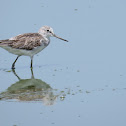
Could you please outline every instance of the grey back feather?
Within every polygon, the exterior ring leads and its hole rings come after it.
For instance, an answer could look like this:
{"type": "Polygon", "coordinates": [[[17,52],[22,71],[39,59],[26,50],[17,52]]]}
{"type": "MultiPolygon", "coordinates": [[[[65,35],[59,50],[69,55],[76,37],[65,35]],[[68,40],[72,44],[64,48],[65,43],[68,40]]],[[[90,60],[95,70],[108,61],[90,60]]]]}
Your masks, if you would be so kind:
{"type": "Polygon", "coordinates": [[[41,46],[42,42],[44,43],[44,38],[38,33],[24,33],[26,34],[22,34],[17,36],[10,39],[2,40],[0,40],[0,46],[9,46],[13,48],[20,49],[32,50],[33,49],[36,47],[41,46]]]}

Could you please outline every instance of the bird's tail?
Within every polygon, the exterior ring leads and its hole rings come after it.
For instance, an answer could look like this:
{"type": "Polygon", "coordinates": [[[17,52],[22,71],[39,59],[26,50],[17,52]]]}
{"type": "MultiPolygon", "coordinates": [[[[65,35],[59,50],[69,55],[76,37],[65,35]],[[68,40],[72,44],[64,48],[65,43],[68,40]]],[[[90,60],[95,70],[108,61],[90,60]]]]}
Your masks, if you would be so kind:
{"type": "Polygon", "coordinates": [[[10,40],[8,39],[4,40],[0,40],[0,46],[5,46],[9,44],[10,42],[10,40]]]}

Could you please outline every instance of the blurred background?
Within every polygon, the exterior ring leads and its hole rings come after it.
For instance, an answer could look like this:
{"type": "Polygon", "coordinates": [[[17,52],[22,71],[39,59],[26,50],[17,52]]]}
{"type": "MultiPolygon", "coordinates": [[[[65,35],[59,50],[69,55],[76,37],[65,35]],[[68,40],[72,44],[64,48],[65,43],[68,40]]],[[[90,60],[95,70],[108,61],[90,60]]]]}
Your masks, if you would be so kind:
{"type": "Polygon", "coordinates": [[[39,126],[44,125],[48,126],[53,125],[58,126],[73,125],[102,126],[110,125],[113,126],[126,125],[125,116],[126,118],[126,57],[126,39],[125,35],[126,31],[126,18],[125,14],[126,10],[126,0],[77,0],[79,1],[65,0],[61,1],[57,0],[21,0],[23,1],[15,0],[0,0],[0,40],[7,39],[22,33],[38,32],[39,28],[45,25],[51,26],[53,29],[55,34],[69,41],[68,43],[52,37],[50,45],[34,57],[33,70],[31,71],[29,67],[30,65],[30,58],[24,56],[20,57],[16,64],[15,72],[11,70],[11,66],[16,57],[15,55],[9,53],[0,47],[0,110],[1,126],[32,126],[36,125],[39,126]]]}

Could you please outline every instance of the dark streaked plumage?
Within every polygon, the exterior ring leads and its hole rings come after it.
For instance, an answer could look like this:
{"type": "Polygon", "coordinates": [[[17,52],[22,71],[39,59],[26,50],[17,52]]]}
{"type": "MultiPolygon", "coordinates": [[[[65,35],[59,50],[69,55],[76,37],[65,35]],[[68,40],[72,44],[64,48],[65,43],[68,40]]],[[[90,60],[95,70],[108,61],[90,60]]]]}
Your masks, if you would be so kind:
{"type": "Polygon", "coordinates": [[[0,40],[0,45],[3,46],[9,46],[16,49],[20,49],[31,50],[39,46],[41,46],[42,42],[44,45],[44,41],[45,43],[43,36],[38,33],[24,33],[26,34],[19,35],[13,38],[5,40],[0,40]]]}
{"type": "Polygon", "coordinates": [[[14,55],[18,55],[16,59],[13,63],[12,65],[12,69],[16,68],[15,67],[15,64],[18,58],[23,55],[26,56],[30,56],[31,60],[31,69],[32,67],[33,56],[41,51],[46,47],[49,45],[50,41],[50,37],[52,37],[52,36],[68,42],[68,41],[59,37],[55,35],[52,28],[48,26],[44,26],[37,32],[39,33],[27,33],[16,36],[9,39],[4,40],[0,40],[0,47],[4,48],[6,50],[11,53],[16,54],[14,55]]]}

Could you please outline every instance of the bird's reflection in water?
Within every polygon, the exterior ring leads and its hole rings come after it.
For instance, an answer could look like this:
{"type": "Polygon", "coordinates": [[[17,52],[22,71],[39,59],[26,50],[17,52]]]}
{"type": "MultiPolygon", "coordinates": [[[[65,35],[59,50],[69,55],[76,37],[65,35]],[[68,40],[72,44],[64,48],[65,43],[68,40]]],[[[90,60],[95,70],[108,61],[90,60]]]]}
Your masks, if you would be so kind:
{"type": "Polygon", "coordinates": [[[29,79],[21,79],[17,74],[14,69],[13,71],[14,75],[18,78],[19,81],[18,81],[10,86],[6,91],[1,93],[0,96],[0,100],[5,100],[14,99],[20,101],[43,101],[44,105],[52,105],[54,104],[56,100],[59,95],[56,93],[55,92],[50,86],[50,85],[43,81],[39,79],[35,79],[34,76],[32,68],[31,71],[31,78],[29,79]]]}

